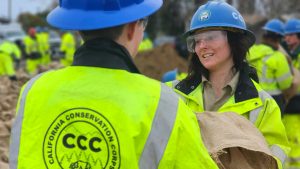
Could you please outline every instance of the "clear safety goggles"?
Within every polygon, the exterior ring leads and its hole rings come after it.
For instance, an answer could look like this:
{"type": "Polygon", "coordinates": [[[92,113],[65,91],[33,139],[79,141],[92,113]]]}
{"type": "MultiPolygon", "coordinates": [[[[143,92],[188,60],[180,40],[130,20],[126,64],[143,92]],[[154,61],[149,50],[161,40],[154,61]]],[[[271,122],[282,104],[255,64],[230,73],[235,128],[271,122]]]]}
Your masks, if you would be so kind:
{"type": "Polygon", "coordinates": [[[207,44],[211,44],[217,41],[223,40],[227,39],[227,35],[226,31],[215,30],[213,31],[209,31],[203,32],[187,37],[187,48],[189,52],[195,53],[195,47],[204,43],[207,44]]]}

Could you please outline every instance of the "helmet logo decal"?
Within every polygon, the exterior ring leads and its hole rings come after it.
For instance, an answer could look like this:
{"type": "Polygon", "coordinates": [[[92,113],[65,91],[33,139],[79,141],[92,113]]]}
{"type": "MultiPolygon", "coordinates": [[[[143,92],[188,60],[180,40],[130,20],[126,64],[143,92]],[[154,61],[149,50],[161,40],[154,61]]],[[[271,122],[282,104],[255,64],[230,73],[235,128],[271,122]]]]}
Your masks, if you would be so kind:
{"type": "Polygon", "coordinates": [[[199,14],[199,20],[202,21],[208,20],[210,16],[210,11],[207,10],[202,12],[199,14]]]}
{"type": "Polygon", "coordinates": [[[116,169],[120,168],[121,159],[120,158],[120,149],[119,140],[115,130],[107,118],[100,113],[94,110],[86,108],[73,108],[75,109],[70,109],[63,112],[58,116],[56,118],[49,127],[44,137],[43,148],[43,157],[46,168],[65,169],[75,169],[82,168],[86,169],[105,168],[112,168],[116,169]]]}
{"type": "Polygon", "coordinates": [[[244,21],[243,17],[239,14],[235,12],[232,12],[232,15],[234,19],[239,20],[244,23],[244,21]]]}

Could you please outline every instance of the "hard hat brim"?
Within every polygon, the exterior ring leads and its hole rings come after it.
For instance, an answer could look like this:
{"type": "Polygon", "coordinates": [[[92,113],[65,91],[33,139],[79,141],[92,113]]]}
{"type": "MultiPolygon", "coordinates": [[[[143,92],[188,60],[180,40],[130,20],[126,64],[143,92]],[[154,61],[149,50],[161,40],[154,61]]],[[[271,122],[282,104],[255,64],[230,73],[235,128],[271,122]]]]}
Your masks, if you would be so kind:
{"type": "Polygon", "coordinates": [[[159,9],[163,5],[161,0],[156,1],[150,0],[146,0],[142,3],[133,5],[128,7],[122,8],[122,10],[117,11],[103,11],[91,10],[67,9],[61,7],[57,7],[48,14],[47,18],[47,22],[52,26],[60,29],[69,30],[92,30],[112,27],[132,22],[150,15],[159,9]]]}

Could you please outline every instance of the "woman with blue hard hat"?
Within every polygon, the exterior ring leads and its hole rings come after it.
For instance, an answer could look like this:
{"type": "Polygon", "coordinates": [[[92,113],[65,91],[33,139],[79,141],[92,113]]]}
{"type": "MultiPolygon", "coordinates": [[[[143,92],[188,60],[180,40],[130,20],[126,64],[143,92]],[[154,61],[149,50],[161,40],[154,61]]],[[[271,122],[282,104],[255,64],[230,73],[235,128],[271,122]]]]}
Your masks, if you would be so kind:
{"type": "Polygon", "coordinates": [[[68,30],[78,30],[85,42],[75,53],[72,65],[61,69],[44,73],[33,78],[23,87],[17,108],[18,113],[12,129],[10,152],[10,169],[36,169],[41,168],[56,169],[77,168],[110,169],[183,169],[193,168],[214,169],[218,168],[214,161],[212,160],[203,144],[195,115],[171,89],[159,82],[141,75],[131,59],[136,55],[147,23],[147,18],[162,6],[163,0],[60,0],[58,6],[47,17],[48,22],[55,27],[68,30]]]}
{"type": "Polygon", "coordinates": [[[225,2],[213,1],[209,1],[205,4],[200,6],[192,18],[190,28],[185,34],[187,42],[188,49],[192,56],[189,67],[188,76],[180,82],[175,82],[168,84],[180,95],[185,98],[186,104],[196,112],[215,111],[222,113],[225,112],[234,112],[243,116],[255,125],[265,138],[273,155],[277,162],[278,168],[282,168],[282,165],[289,150],[287,138],[281,118],[280,110],[274,99],[262,89],[255,80],[257,80],[257,76],[254,70],[250,68],[246,60],[246,56],[249,49],[255,42],[255,36],[251,31],[247,30],[245,22],[240,13],[234,8],[225,2]]]}
{"type": "Polygon", "coordinates": [[[284,33],[284,26],[283,22],[278,19],[272,19],[265,24],[263,28],[264,32],[263,32],[261,40],[261,44],[256,44],[251,47],[247,56],[247,59],[251,65],[257,69],[260,85],[263,89],[273,97],[279,106],[282,114],[283,115],[286,104],[288,100],[287,96],[288,90],[292,89],[293,75],[289,64],[286,56],[279,50],[281,41],[284,33]]]}
{"type": "Polygon", "coordinates": [[[292,18],[294,19],[289,19],[286,23],[284,27],[284,38],[285,42],[287,45],[288,51],[292,58],[293,64],[297,69],[300,69],[300,20],[298,19],[296,19],[292,18]]]}
{"type": "MultiPolygon", "coordinates": [[[[283,119],[286,129],[288,137],[290,142],[291,150],[288,156],[288,159],[286,164],[287,168],[300,168],[300,133],[298,132],[300,129],[300,95],[299,76],[297,77],[295,73],[295,80],[298,80],[298,86],[296,89],[296,95],[290,99],[286,107],[285,114],[283,119]]],[[[284,29],[284,39],[288,50],[292,59],[292,63],[298,73],[300,70],[300,20],[293,18],[288,20],[285,24],[284,29]]]]}

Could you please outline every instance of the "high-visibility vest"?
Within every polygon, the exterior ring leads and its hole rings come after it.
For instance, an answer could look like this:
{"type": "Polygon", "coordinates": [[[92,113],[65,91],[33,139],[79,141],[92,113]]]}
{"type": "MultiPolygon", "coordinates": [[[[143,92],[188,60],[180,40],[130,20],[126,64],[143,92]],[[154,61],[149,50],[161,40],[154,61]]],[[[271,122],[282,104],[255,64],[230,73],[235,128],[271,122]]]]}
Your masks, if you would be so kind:
{"type": "Polygon", "coordinates": [[[70,32],[66,32],[62,37],[61,42],[60,51],[65,52],[65,57],[60,60],[61,62],[64,66],[68,66],[72,64],[73,60],[73,56],[75,52],[76,48],[76,44],[74,36],[70,32]]]}
{"type": "Polygon", "coordinates": [[[271,95],[277,95],[282,94],[282,91],[289,88],[292,84],[293,78],[288,62],[286,58],[281,52],[277,51],[275,51],[270,47],[266,45],[262,44],[258,45],[254,45],[250,48],[249,53],[247,57],[249,64],[256,68],[259,79],[259,83],[263,89],[271,95]]]}
{"type": "Polygon", "coordinates": [[[15,75],[15,71],[14,67],[13,60],[10,55],[1,51],[0,52],[0,76],[7,75],[7,76],[11,76],[15,75]]]}
{"type": "Polygon", "coordinates": [[[139,46],[138,50],[139,52],[144,51],[145,51],[149,50],[153,48],[153,44],[151,40],[148,38],[144,39],[143,39],[139,46]]]}
{"type": "MultiPolygon", "coordinates": [[[[285,129],[283,124],[281,120],[281,113],[279,108],[277,104],[274,99],[259,86],[256,82],[252,81],[258,93],[258,97],[242,101],[236,103],[234,94],[216,111],[221,113],[224,112],[234,112],[243,116],[251,121],[259,130],[265,138],[269,146],[269,147],[277,161],[279,169],[282,169],[282,165],[284,162],[290,150],[288,141],[285,129]]],[[[193,111],[201,113],[205,111],[204,109],[203,90],[203,83],[201,83],[197,86],[192,86],[192,91],[188,94],[181,92],[182,89],[176,88],[179,81],[173,81],[166,84],[171,87],[183,98],[185,102],[193,111]]]]}
{"type": "Polygon", "coordinates": [[[163,84],[138,74],[130,73],[124,70],[79,66],[70,66],[63,69],[48,72],[39,75],[30,80],[22,89],[17,108],[17,115],[12,130],[10,150],[10,169],[19,169],[47,168],[52,169],[84,167],[90,168],[121,169],[186,169],[190,168],[211,169],[218,168],[209,155],[201,139],[200,132],[195,115],[173,91],[163,84]]]}
{"type": "Polygon", "coordinates": [[[17,45],[15,43],[7,41],[4,41],[4,42],[0,44],[0,51],[1,51],[8,54],[14,59],[21,59],[21,51],[17,45]]]}

